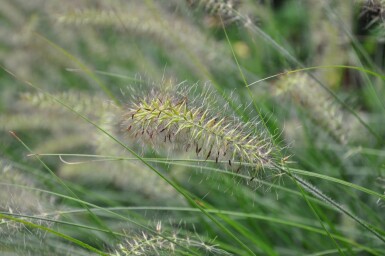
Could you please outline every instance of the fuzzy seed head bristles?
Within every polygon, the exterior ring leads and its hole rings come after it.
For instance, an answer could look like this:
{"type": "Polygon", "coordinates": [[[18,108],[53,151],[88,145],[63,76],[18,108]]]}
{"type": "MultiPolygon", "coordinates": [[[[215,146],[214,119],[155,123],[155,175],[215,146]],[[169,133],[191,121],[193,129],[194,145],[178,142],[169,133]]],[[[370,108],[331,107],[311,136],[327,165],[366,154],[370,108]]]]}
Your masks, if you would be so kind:
{"type": "Polygon", "coordinates": [[[238,0],[187,0],[188,4],[192,6],[197,6],[198,8],[202,8],[204,11],[210,15],[218,16],[222,18],[226,23],[233,22],[239,20],[239,16],[237,14],[236,10],[240,3],[240,1],[238,0]]]}
{"type": "MultiPolygon", "coordinates": [[[[57,200],[53,197],[48,197],[38,192],[22,188],[22,186],[29,187],[35,187],[36,185],[32,176],[27,175],[2,159],[0,157],[0,181],[5,184],[1,184],[0,203],[0,211],[9,213],[10,214],[18,214],[36,216],[36,217],[43,216],[48,212],[52,211],[53,207],[52,204],[57,200]]],[[[7,238],[14,237],[22,237],[24,233],[32,233],[25,225],[18,222],[2,219],[4,220],[0,220],[0,241],[7,238]]],[[[37,224],[49,227],[52,226],[52,222],[36,218],[36,219],[29,220],[37,224]]],[[[34,230],[35,237],[43,237],[45,234],[38,230],[34,230]]],[[[58,219],[60,215],[52,215],[50,218],[54,220],[58,219]]]]}
{"type": "Polygon", "coordinates": [[[363,23],[363,27],[364,26],[366,30],[373,30],[374,34],[379,37],[380,40],[383,40],[384,34],[384,30],[385,24],[384,20],[385,16],[385,1],[383,0],[360,0],[358,2],[361,8],[361,14],[360,12],[359,22],[363,23]]]}
{"type": "Polygon", "coordinates": [[[170,143],[182,146],[183,150],[188,151],[192,151],[197,155],[205,160],[210,159],[215,160],[215,162],[224,162],[230,166],[234,163],[239,163],[239,165],[251,165],[257,169],[266,167],[273,168],[274,156],[274,152],[271,139],[262,132],[255,132],[256,123],[244,123],[234,118],[226,117],[214,112],[203,104],[197,104],[197,100],[190,102],[188,97],[182,93],[176,93],[183,96],[175,96],[175,93],[158,93],[154,92],[150,95],[130,104],[123,117],[122,125],[122,129],[137,137],[153,140],[158,139],[159,143],[170,143]]]}
{"type": "Polygon", "coordinates": [[[349,130],[344,123],[344,113],[327,93],[320,88],[310,76],[305,73],[296,73],[283,76],[280,79],[277,83],[275,89],[275,94],[283,94],[287,95],[293,99],[294,103],[301,107],[305,108],[308,115],[315,124],[321,127],[336,141],[342,144],[346,144],[349,130]]]}
{"type": "Polygon", "coordinates": [[[189,56],[184,49],[188,49],[193,54],[199,57],[208,68],[215,67],[215,70],[221,70],[225,69],[230,71],[229,65],[223,65],[223,60],[231,56],[225,45],[210,38],[196,27],[184,17],[167,11],[161,4],[156,4],[157,8],[157,13],[161,18],[161,22],[159,22],[148,7],[143,3],[146,1],[126,1],[127,3],[117,11],[95,9],[80,9],[67,12],[55,16],[56,20],[61,24],[90,25],[101,27],[109,26],[118,29],[124,29],[125,32],[132,33],[138,36],[151,39],[151,42],[156,42],[156,46],[165,49],[169,54],[176,53],[179,61],[182,58],[187,58],[184,63],[200,75],[200,71],[192,64],[189,56]]]}
{"type": "Polygon", "coordinates": [[[381,14],[381,18],[385,11],[385,1],[383,0],[362,0],[358,1],[358,3],[363,5],[362,6],[364,12],[367,11],[379,14],[380,16],[381,14]]]}
{"type": "Polygon", "coordinates": [[[181,250],[186,250],[185,248],[188,248],[195,252],[203,253],[203,255],[233,255],[219,248],[214,244],[215,240],[205,241],[197,234],[192,234],[182,235],[178,233],[178,230],[171,232],[167,232],[163,230],[160,220],[155,227],[156,233],[150,234],[142,231],[142,233],[134,234],[125,241],[117,246],[117,247],[113,253],[109,255],[114,256],[141,255],[178,255],[181,250]]]}

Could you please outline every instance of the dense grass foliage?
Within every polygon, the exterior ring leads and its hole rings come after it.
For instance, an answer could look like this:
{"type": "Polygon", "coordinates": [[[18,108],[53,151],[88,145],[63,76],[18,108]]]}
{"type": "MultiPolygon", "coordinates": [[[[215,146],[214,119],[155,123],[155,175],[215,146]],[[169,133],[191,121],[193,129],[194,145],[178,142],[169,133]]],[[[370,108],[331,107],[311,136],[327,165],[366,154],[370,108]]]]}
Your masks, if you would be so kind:
{"type": "Polygon", "coordinates": [[[218,0],[134,0],[88,1],[0,0],[0,255],[385,255],[385,78],[384,67],[385,3],[380,0],[290,0],[286,1],[218,0]]]}

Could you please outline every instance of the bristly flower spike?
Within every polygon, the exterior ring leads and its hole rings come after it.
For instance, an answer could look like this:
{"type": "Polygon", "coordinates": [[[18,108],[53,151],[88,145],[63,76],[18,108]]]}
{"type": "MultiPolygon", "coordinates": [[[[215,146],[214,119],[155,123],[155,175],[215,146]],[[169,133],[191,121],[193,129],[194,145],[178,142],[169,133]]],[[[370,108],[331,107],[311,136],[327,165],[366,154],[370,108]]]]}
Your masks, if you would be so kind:
{"type": "Polygon", "coordinates": [[[144,97],[136,102],[129,105],[122,119],[122,130],[127,131],[135,135],[141,134],[149,139],[153,140],[158,137],[164,142],[168,141],[180,146],[184,149],[194,149],[196,154],[204,159],[212,159],[216,161],[228,162],[229,166],[235,163],[242,165],[251,165],[257,169],[264,168],[274,168],[275,158],[275,151],[270,137],[261,132],[256,132],[255,126],[259,125],[251,122],[245,124],[234,118],[221,116],[202,104],[198,105],[196,99],[194,100],[195,106],[188,103],[188,97],[181,92],[175,93],[168,92],[162,93],[151,92],[151,95],[144,97]]]}

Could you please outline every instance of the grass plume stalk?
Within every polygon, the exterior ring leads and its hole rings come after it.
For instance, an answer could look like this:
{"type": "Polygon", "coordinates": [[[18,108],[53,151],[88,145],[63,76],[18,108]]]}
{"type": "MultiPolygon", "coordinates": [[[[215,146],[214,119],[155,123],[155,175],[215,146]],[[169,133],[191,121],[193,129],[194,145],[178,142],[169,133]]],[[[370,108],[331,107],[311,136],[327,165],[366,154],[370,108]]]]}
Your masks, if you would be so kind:
{"type": "MultiPolygon", "coordinates": [[[[286,49],[276,41],[268,34],[255,24],[249,16],[242,13],[232,7],[234,6],[225,4],[220,6],[223,8],[222,12],[231,13],[233,14],[235,20],[241,24],[251,32],[257,35],[267,42],[274,48],[284,57],[288,60],[288,62],[301,68],[305,68],[304,64],[293,55],[286,49]]],[[[309,76],[325,91],[344,109],[357,119],[361,125],[365,127],[378,141],[381,141],[381,137],[357,114],[355,110],[351,108],[348,104],[341,99],[329,88],[325,85],[314,75],[309,73],[309,76]]],[[[210,0],[202,0],[202,2],[207,4],[211,2],[210,0]]]]}
{"type": "Polygon", "coordinates": [[[202,60],[203,67],[210,70],[214,67],[213,71],[226,70],[231,73],[231,64],[225,60],[225,64],[221,64],[229,53],[222,44],[207,36],[185,19],[174,13],[167,13],[163,6],[156,3],[156,14],[160,16],[158,21],[146,5],[139,2],[128,4],[126,8],[119,7],[119,11],[111,10],[102,10],[93,8],[83,9],[77,9],[57,15],[53,17],[59,24],[65,25],[69,25],[105,27],[111,27],[117,29],[122,29],[129,34],[133,33],[140,38],[150,39],[157,42],[156,47],[167,49],[167,53],[171,58],[175,54],[180,58],[185,58],[186,63],[191,68],[193,72],[201,73],[200,67],[191,62],[190,53],[200,60],[202,60]],[[209,49],[216,49],[214,52],[209,49]],[[171,31],[173,36],[169,36],[171,31]]]}
{"type": "Polygon", "coordinates": [[[197,7],[204,10],[206,13],[212,16],[218,16],[222,19],[227,23],[229,23],[240,20],[239,19],[239,17],[236,12],[241,2],[242,1],[236,0],[187,0],[187,3],[192,7],[197,7]]]}
{"type": "Polygon", "coordinates": [[[337,143],[346,144],[348,143],[349,135],[349,130],[344,121],[344,113],[328,94],[323,90],[317,86],[316,82],[306,73],[294,73],[296,74],[282,76],[276,84],[275,94],[288,96],[295,102],[297,106],[302,107],[306,112],[311,120],[317,125],[323,128],[337,143]],[[317,98],[313,96],[317,94],[317,98]]]}
{"type": "Polygon", "coordinates": [[[227,158],[230,166],[236,161],[240,161],[240,166],[245,165],[254,167],[254,175],[250,173],[252,181],[259,169],[267,168],[277,172],[286,174],[290,177],[302,188],[317,198],[322,200],[340,212],[348,216],[384,242],[385,240],[379,233],[335,201],[327,196],[317,188],[306,181],[293,174],[278,161],[279,152],[274,146],[270,138],[263,134],[259,134],[251,132],[249,123],[242,124],[239,120],[233,120],[213,114],[205,105],[199,107],[189,106],[187,96],[178,98],[168,93],[155,93],[154,91],[147,96],[129,106],[122,118],[122,129],[130,133],[136,137],[147,138],[151,140],[161,139],[160,143],[165,142],[169,142],[175,144],[183,144],[186,150],[193,149],[198,156],[207,159],[211,157],[217,162],[223,158],[227,158]]]}
{"type": "Polygon", "coordinates": [[[356,254],[385,255],[385,229],[383,219],[384,187],[376,187],[375,180],[384,176],[384,126],[381,118],[384,112],[385,89],[382,85],[384,22],[384,0],[355,0],[347,3],[311,1],[302,1],[200,0],[169,1],[72,1],[4,1],[1,10],[0,44],[4,77],[0,90],[0,150],[6,166],[0,182],[2,190],[0,204],[0,252],[7,254],[47,255],[58,254],[85,255],[91,254],[114,255],[223,255],[227,252],[236,255],[345,255],[356,254]],[[282,97],[290,97],[290,101],[278,101],[271,92],[281,88],[282,97]],[[20,172],[22,179],[18,179],[8,166],[20,172]],[[196,85],[184,85],[188,81],[204,81],[196,85]],[[39,81],[39,89],[27,81],[39,81]],[[361,124],[379,140],[374,140],[361,124]],[[280,77],[279,82],[265,82],[280,77]],[[16,180],[2,180],[8,175],[16,180]]]}
{"type": "MultiPolygon", "coordinates": [[[[185,190],[181,188],[175,183],[170,180],[155,168],[143,158],[133,150],[101,127],[91,120],[85,116],[75,110],[68,105],[57,98],[26,80],[22,80],[12,72],[1,66],[2,69],[11,76],[20,81],[24,84],[39,91],[44,93],[63,106],[81,118],[88,123],[91,124],[101,132],[103,133],[122,147],[127,150],[135,157],[146,166],[156,173],[160,178],[164,180],[169,184],[182,195],[193,205],[196,207],[225,233],[228,235],[242,247],[248,255],[255,255],[255,253],[233,233],[214,217],[207,212],[203,207],[193,200],[185,190]]],[[[32,152],[28,146],[21,140],[17,137],[15,133],[11,132],[11,133],[28,151],[32,152]]],[[[50,173],[53,173],[51,169],[36,155],[36,157],[50,173]]],[[[84,204],[84,201],[78,201],[83,204],[87,211],[90,209],[84,204]]]]}
{"type": "Polygon", "coordinates": [[[301,178],[296,175],[291,174],[290,171],[286,170],[282,168],[281,171],[287,174],[299,185],[305,190],[314,196],[322,200],[340,212],[346,215],[362,226],[364,228],[370,232],[380,240],[385,243],[385,239],[382,235],[369,225],[358,217],[346,209],[334,200],[326,195],[316,187],[311,184],[305,180],[301,178]]]}
{"type": "Polygon", "coordinates": [[[222,161],[227,162],[229,166],[233,166],[233,163],[239,162],[237,173],[243,164],[252,165],[256,172],[260,169],[266,168],[273,168],[275,159],[275,149],[270,138],[262,131],[258,133],[254,131],[256,124],[251,122],[243,123],[239,120],[232,118],[226,117],[216,114],[204,105],[198,106],[189,103],[187,96],[181,97],[172,96],[171,93],[160,93],[152,92],[150,96],[145,97],[129,106],[122,118],[122,129],[129,132],[136,137],[140,136],[152,140],[159,139],[164,142],[170,142],[176,145],[183,145],[182,147],[185,151],[192,150],[199,156],[205,159],[215,159],[216,162],[222,161]]]}
{"type": "Polygon", "coordinates": [[[206,241],[196,233],[191,235],[189,234],[180,234],[178,229],[170,232],[163,230],[161,221],[158,221],[155,228],[156,234],[149,234],[143,231],[141,233],[129,235],[127,239],[122,244],[121,242],[110,256],[147,255],[181,255],[184,253],[178,245],[183,245],[194,250],[192,251],[198,255],[198,253],[203,253],[206,255],[233,255],[220,249],[214,244],[215,240],[206,241]],[[163,234],[163,236],[159,236],[159,234],[163,234]],[[168,237],[167,241],[164,237],[168,237]]]}

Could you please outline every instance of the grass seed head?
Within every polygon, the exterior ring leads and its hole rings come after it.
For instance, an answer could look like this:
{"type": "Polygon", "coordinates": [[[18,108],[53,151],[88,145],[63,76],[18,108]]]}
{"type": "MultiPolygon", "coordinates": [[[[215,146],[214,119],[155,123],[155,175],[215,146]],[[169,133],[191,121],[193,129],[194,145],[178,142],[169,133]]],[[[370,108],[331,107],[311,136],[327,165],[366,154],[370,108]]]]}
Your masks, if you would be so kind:
{"type": "Polygon", "coordinates": [[[162,227],[161,222],[158,222],[155,227],[156,233],[150,233],[142,231],[132,235],[122,243],[117,246],[118,248],[111,255],[119,256],[124,255],[179,255],[180,250],[185,251],[187,247],[193,251],[204,253],[206,255],[232,255],[229,253],[219,248],[214,244],[214,240],[206,241],[196,233],[190,234],[179,234],[179,230],[166,231],[162,227]]]}
{"type": "Polygon", "coordinates": [[[190,6],[199,8],[204,10],[207,14],[212,16],[214,18],[216,17],[223,20],[226,23],[234,22],[239,20],[239,17],[237,13],[237,9],[240,5],[240,1],[238,0],[187,0],[187,1],[190,6]]]}
{"type": "Polygon", "coordinates": [[[284,94],[292,99],[296,105],[304,109],[311,120],[317,125],[327,132],[329,136],[339,143],[346,144],[348,139],[349,131],[348,127],[344,123],[345,116],[344,113],[327,92],[322,89],[307,73],[295,73],[283,76],[282,76],[276,84],[275,91],[276,95],[284,94]]]}
{"type": "MultiPolygon", "coordinates": [[[[196,155],[205,160],[210,159],[215,160],[215,162],[225,162],[230,166],[235,163],[239,165],[251,165],[256,168],[273,167],[275,151],[270,137],[257,128],[259,124],[251,122],[245,123],[235,118],[223,115],[224,111],[213,111],[213,108],[207,107],[207,103],[212,104],[212,99],[197,97],[191,100],[189,96],[183,93],[183,89],[176,92],[153,92],[149,95],[141,98],[129,104],[122,118],[121,126],[123,130],[135,137],[144,140],[150,140],[155,144],[170,143],[181,148],[186,151],[194,151],[196,155]]],[[[209,93],[205,93],[206,97],[213,95],[209,93]]]]}

